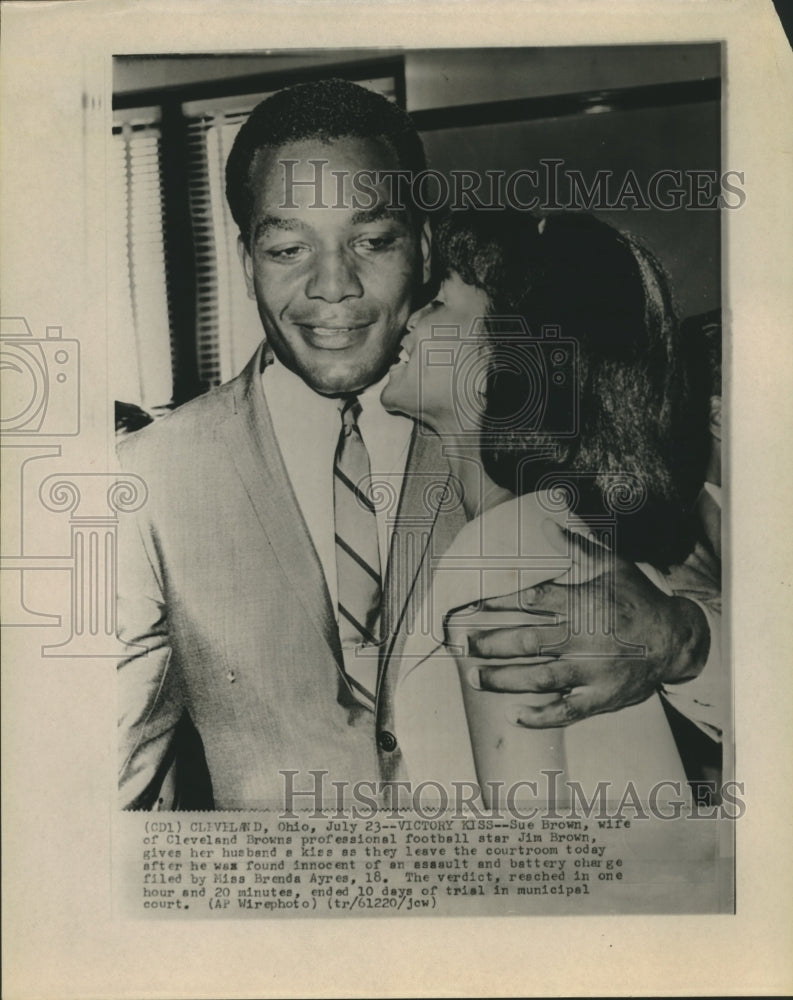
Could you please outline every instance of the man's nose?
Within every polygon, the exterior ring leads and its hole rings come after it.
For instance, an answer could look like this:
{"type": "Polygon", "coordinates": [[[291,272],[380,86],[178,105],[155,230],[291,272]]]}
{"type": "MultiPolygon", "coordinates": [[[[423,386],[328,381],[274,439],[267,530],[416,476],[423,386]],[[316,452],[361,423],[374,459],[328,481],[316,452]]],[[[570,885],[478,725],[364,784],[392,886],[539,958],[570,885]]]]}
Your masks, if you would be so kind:
{"type": "Polygon", "coordinates": [[[313,268],[306,289],[306,295],[310,298],[319,298],[329,302],[338,302],[349,297],[360,297],[363,293],[363,288],[357,274],[354,262],[342,251],[326,251],[316,254],[313,268]]]}

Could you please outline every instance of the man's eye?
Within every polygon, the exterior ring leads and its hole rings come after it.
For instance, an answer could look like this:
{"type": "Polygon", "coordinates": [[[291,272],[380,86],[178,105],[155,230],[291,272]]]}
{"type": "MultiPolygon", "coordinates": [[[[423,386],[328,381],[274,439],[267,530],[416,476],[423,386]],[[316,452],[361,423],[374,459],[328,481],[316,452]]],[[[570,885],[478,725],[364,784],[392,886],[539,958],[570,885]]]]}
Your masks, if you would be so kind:
{"type": "Polygon", "coordinates": [[[272,260],[284,262],[299,259],[303,254],[307,252],[307,248],[301,245],[289,245],[291,246],[270,248],[264,251],[266,256],[272,260]]]}

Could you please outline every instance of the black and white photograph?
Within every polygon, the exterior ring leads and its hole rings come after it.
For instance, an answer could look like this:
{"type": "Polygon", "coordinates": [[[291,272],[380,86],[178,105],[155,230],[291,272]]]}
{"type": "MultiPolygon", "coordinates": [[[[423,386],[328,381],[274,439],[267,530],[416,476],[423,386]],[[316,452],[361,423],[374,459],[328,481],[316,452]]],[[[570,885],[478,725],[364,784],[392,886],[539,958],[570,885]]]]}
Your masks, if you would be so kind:
{"type": "MultiPolygon", "coordinates": [[[[642,801],[662,822],[693,806],[741,808],[722,762],[731,749],[729,666],[721,655],[721,215],[745,201],[741,173],[720,169],[721,53],[717,44],[502,50],[495,79],[488,49],[115,59],[113,166],[119,174],[119,272],[128,277],[117,333],[124,361],[117,405],[121,465],[147,498],[120,526],[118,635],[131,649],[119,662],[120,800],[125,809],[293,811],[292,804],[349,805],[355,818],[417,806],[420,822],[450,811],[457,821],[497,806],[497,818],[520,821],[519,800],[572,802],[572,828],[581,831],[578,801],[599,820],[631,820],[642,801]],[[129,89],[160,76],[162,88],[129,89]]],[[[387,831],[371,847],[394,842],[387,831]]]]}
{"type": "MultiPolygon", "coordinates": [[[[20,824],[20,790],[55,781],[65,805],[60,838],[101,838],[101,850],[55,878],[59,912],[88,870],[93,914],[108,942],[136,927],[123,989],[73,958],[74,979],[105,995],[340,995],[341,986],[296,962],[269,979],[249,963],[252,942],[313,942],[327,968],[342,969],[336,943],[361,934],[374,948],[353,995],[527,995],[518,942],[537,931],[533,962],[576,917],[588,958],[563,982],[544,971],[541,990],[592,989],[604,932],[621,959],[609,990],[621,996],[661,989],[663,969],[642,987],[626,962],[631,946],[653,953],[652,928],[689,949],[712,934],[760,933],[758,871],[787,834],[773,825],[769,768],[788,774],[780,716],[790,678],[779,674],[783,614],[775,567],[788,543],[776,519],[754,524],[747,492],[774,499],[791,476],[778,438],[789,412],[769,405],[789,376],[789,354],[769,360],[790,309],[781,263],[789,233],[791,181],[783,166],[782,100],[751,116],[752,54],[773,39],[780,96],[790,80],[789,50],[771,4],[736,4],[724,25],[688,4],[625,5],[626,22],[607,4],[575,5],[580,22],[527,1],[478,18],[467,4],[430,5],[423,35],[413,5],[393,5],[378,33],[374,7],[269,5],[272,31],[250,4],[220,5],[204,31],[174,4],[159,4],[160,38],[134,3],[55,14],[84,34],[65,65],[68,82],[20,146],[43,154],[10,157],[9,269],[2,312],[4,533],[2,569],[6,696],[25,719],[33,707],[16,664],[34,661],[47,719],[27,760],[18,724],[3,740],[14,761],[11,815],[20,824]],[[399,926],[403,954],[449,950],[457,970],[448,982],[415,970],[376,992],[370,961],[399,926]],[[211,970],[203,993],[167,967],[168,940],[202,940],[201,969],[225,946],[238,963],[222,984],[211,970]],[[503,967],[468,966],[458,933],[480,933],[503,967]],[[20,231],[23,203],[35,211],[34,245],[54,266],[56,297],[20,231]],[[664,30],[661,15],[673,7],[690,18],[664,30]]],[[[766,979],[748,955],[731,957],[742,992],[785,991],[778,930],[765,934],[766,979]]],[[[40,862],[50,814],[17,849],[17,874],[40,862]]],[[[52,980],[25,969],[14,996],[54,995],[52,980]]],[[[670,987],[690,994],[714,979],[676,967],[670,987]]],[[[29,23],[54,44],[27,5],[4,4],[11,26],[29,23]]],[[[13,931],[19,969],[25,937],[13,931]]]]}

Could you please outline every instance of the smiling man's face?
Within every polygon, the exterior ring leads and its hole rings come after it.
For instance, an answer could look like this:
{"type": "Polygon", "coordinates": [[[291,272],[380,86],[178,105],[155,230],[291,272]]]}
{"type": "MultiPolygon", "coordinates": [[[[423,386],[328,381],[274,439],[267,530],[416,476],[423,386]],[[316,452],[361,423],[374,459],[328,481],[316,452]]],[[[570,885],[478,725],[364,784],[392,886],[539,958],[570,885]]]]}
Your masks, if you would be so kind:
{"type": "Polygon", "coordinates": [[[350,137],[327,141],[303,140],[257,153],[250,181],[255,196],[249,249],[240,241],[240,255],[250,296],[255,298],[267,338],[277,358],[320,394],[336,395],[359,391],[379,380],[395,357],[422,271],[428,268],[429,248],[427,236],[417,233],[406,210],[386,211],[391,191],[387,183],[377,187],[368,178],[366,197],[358,193],[358,204],[367,204],[366,210],[356,207],[352,178],[358,172],[397,170],[396,158],[386,144],[370,139],[350,137]],[[313,182],[320,170],[308,161],[324,160],[320,200],[313,182]],[[376,201],[368,192],[373,186],[377,193],[376,201]]]}

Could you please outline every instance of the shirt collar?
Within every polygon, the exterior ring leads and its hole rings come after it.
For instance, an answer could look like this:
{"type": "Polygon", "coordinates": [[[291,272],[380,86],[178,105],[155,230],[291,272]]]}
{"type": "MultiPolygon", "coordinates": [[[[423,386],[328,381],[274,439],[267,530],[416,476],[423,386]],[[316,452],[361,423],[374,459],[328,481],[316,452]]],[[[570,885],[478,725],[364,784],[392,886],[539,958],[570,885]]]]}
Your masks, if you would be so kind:
{"type": "MultiPolygon", "coordinates": [[[[307,411],[318,419],[331,419],[330,414],[339,410],[340,402],[338,398],[325,396],[314,391],[298,376],[277,359],[270,348],[265,343],[262,364],[262,376],[267,397],[277,404],[280,410],[303,413],[307,411]]],[[[361,420],[375,428],[390,427],[395,420],[413,424],[408,418],[392,414],[385,410],[379,398],[388,378],[387,373],[382,379],[357,394],[362,409],[361,420]]]]}

